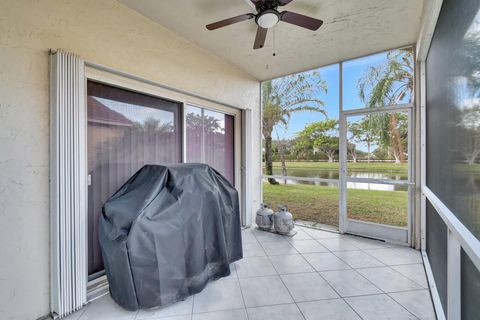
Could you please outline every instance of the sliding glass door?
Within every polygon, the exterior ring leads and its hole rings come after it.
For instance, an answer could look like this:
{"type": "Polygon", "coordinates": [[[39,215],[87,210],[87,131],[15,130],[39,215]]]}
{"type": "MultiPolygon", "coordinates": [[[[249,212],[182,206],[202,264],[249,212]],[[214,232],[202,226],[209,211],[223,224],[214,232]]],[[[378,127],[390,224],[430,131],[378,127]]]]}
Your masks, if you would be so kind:
{"type": "Polygon", "coordinates": [[[104,269],[98,238],[98,225],[103,205],[108,198],[139,169],[146,164],[172,164],[186,162],[206,163],[222,174],[240,190],[241,182],[241,115],[239,110],[223,107],[214,110],[173,101],[88,80],[87,86],[88,134],[88,267],[89,281],[103,275],[104,269]]]}
{"type": "Polygon", "coordinates": [[[165,164],[180,163],[182,159],[182,123],[181,104],[151,96],[89,81],[87,85],[88,131],[88,170],[89,176],[88,199],[88,266],[89,280],[102,275],[103,265],[98,239],[98,224],[103,204],[126,180],[145,164],[165,164]]]}

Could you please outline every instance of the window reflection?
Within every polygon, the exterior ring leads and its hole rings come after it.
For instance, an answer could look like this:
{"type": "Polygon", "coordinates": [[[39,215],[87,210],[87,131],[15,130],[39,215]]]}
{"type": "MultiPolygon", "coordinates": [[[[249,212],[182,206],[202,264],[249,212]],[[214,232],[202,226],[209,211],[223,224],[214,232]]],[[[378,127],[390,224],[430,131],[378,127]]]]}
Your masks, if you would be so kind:
{"type": "Polygon", "coordinates": [[[205,163],[213,167],[226,177],[230,182],[234,183],[234,117],[229,115],[214,111],[192,106],[185,106],[186,122],[186,145],[187,149],[186,156],[187,162],[192,162],[205,163]]]}
{"type": "Polygon", "coordinates": [[[88,266],[89,276],[104,269],[98,239],[98,224],[103,204],[130,177],[145,164],[166,164],[177,163],[181,161],[181,140],[179,124],[179,105],[173,102],[97,83],[88,82],[87,112],[88,120],[88,171],[91,177],[88,196],[88,249],[89,257],[88,266]]]}

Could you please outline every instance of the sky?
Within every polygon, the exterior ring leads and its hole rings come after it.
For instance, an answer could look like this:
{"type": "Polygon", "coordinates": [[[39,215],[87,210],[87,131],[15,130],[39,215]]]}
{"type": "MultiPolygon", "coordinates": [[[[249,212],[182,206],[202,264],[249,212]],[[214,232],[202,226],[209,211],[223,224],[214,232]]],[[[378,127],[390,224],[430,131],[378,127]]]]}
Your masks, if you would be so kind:
{"type": "MultiPolygon", "coordinates": [[[[375,66],[385,61],[386,53],[381,53],[349,61],[343,63],[343,99],[344,109],[347,110],[363,107],[363,104],[358,96],[357,84],[358,80],[366,69],[371,66],[375,66]]],[[[322,93],[317,97],[325,102],[325,110],[329,119],[338,119],[339,115],[339,66],[337,64],[316,69],[320,72],[322,77],[327,83],[328,90],[326,94],[322,93]]],[[[287,139],[292,138],[308,124],[317,121],[325,120],[326,118],[323,114],[316,112],[310,112],[306,111],[304,112],[294,113],[291,118],[288,127],[278,126],[274,130],[273,135],[274,139],[281,138],[287,139]]]]}

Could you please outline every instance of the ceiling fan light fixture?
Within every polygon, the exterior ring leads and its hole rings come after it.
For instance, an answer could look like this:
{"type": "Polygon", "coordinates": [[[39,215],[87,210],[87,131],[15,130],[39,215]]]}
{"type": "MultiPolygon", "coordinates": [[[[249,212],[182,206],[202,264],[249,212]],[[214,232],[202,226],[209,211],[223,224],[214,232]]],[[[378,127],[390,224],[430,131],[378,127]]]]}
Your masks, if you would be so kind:
{"type": "Polygon", "coordinates": [[[292,2],[294,0],[245,0],[250,4],[254,6],[257,13],[248,13],[222,20],[206,25],[207,30],[214,30],[228,26],[237,23],[255,18],[255,22],[258,27],[257,28],[253,49],[259,49],[264,47],[268,30],[276,26],[280,22],[288,23],[303,28],[314,31],[318,30],[323,23],[323,21],[312,17],[288,11],[279,12],[276,8],[284,6],[292,2]]]}
{"type": "Polygon", "coordinates": [[[278,12],[274,10],[267,10],[262,13],[256,18],[256,22],[261,28],[268,29],[273,27],[280,21],[280,17],[278,12]]]}

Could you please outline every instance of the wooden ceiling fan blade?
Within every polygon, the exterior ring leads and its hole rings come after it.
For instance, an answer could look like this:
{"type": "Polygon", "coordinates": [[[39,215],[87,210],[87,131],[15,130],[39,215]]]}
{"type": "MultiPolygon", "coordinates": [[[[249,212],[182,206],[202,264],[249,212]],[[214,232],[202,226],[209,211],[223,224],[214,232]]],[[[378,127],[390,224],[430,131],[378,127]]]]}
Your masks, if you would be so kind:
{"type": "Polygon", "coordinates": [[[268,29],[260,27],[258,27],[253,48],[255,49],[259,49],[264,47],[265,42],[268,29]]]}
{"type": "Polygon", "coordinates": [[[281,21],[296,25],[310,30],[315,31],[323,24],[323,21],[307,16],[292,12],[286,11],[285,11],[281,13],[280,18],[281,21]]]}
{"type": "Polygon", "coordinates": [[[277,0],[277,1],[279,5],[280,6],[284,6],[291,2],[293,0],[277,0]]]}
{"type": "Polygon", "coordinates": [[[216,22],[206,25],[207,30],[213,30],[227,26],[232,24],[251,19],[255,17],[255,15],[251,13],[247,13],[249,14],[244,14],[216,22]]]}

